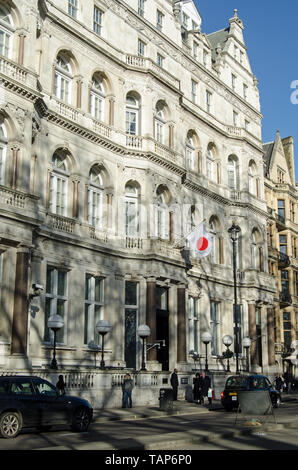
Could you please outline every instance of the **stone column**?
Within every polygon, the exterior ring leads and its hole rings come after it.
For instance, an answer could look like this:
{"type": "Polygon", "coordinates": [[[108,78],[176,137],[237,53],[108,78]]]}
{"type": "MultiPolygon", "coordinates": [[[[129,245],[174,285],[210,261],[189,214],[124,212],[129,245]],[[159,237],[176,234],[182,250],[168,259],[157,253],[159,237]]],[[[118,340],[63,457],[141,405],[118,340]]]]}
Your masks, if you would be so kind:
{"type": "Polygon", "coordinates": [[[78,216],[78,187],[79,181],[75,180],[74,182],[73,180],[73,207],[72,214],[73,218],[77,218],[78,216]]]}
{"type": "Polygon", "coordinates": [[[274,324],[274,310],[272,307],[268,307],[267,310],[267,326],[268,346],[268,365],[270,366],[274,366],[275,364],[275,345],[274,324]]]}
{"type": "Polygon", "coordinates": [[[186,285],[182,284],[177,286],[177,362],[186,362],[186,314],[185,291],[185,286],[186,285]]]}
{"type": "MultiPolygon", "coordinates": [[[[151,332],[151,336],[147,339],[148,343],[153,343],[156,339],[156,278],[148,278],[147,281],[146,305],[146,324],[150,327],[151,332]]],[[[157,351],[155,347],[148,352],[147,357],[147,361],[157,361],[157,351]]]]}
{"type": "Polygon", "coordinates": [[[112,229],[112,206],[113,194],[111,193],[107,193],[107,229],[112,229]]]}
{"type": "Polygon", "coordinates": [[[29,260],[30,256],[28,247],[20,247],[17,249],[16,266],[16,274],[15,281],[14,302],[12,326],[11,351],[11,354],[15,354],[26,355],[27,351],[27,338],[28,316],[28,282],[29,260]]]}
{"type": "Polygon", "coordinates": [[[114,111],[115,105],[115,100],[114,98],[110,98],[109,101],[109,121],[108,121],[110,126],[114,126],[114,121],[115,121],[114,117],[115,113],[114,111]]]}
{"type": "Polygon", "coordinates": [[[25,36],[23,33],[19,35],[19,41],[18,58],[18,64],[22,66],[24,61],[24,44],[25,36]]]}
{"type": "Polygon", "coordinates": [[[256,335],[257,337],[256,326],[256,312],[255,303],[254,302],[248,304],[248,309],[249,331],[249,335],[252,341],[251,344],[250,350],[251,364],[253,366],[257,366],[258,364],[257,349],[257,340],[256,335]]]}

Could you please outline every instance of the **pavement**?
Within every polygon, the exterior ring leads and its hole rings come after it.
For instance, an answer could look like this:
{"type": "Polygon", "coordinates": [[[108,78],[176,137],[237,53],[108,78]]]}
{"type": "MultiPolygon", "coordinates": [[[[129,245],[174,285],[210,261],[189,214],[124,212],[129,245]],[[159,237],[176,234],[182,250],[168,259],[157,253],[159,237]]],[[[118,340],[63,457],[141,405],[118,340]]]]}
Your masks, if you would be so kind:
{"type": "MultiPolygon", "coordinates": [[[[253,419],[240,420],[235,427],[235,422],[236,412],[228,413],[223,410],[220,400],[214,400],[211,413],[208,404],[200,405],[183,400],[173,401],[173,409],[170,411],[164,411],[158,406],[141,406],[125,409],[101,409],[94,410],[94,424],[96,427],[101,423],[117,421],[131,420],[150,419],[173,416],[180,416],[187,420],[187,415],[196,415],[198,421],[198,425],[197,429],[192,429],[191,433],[183,431],[181,432],[173,432],[140,436],[136,439],[131,440],[125,438],[112,442],[97,443],[96,449],[100,450],[161,450],[166,446],[166,448],[192,443],[197,444],[212,442],[223,439],[232,439],[241,436],[249,435],[260,431],[263,432],[291,430],[296,433],[298,429],[298,414],[295,412],[289,421],[288,416],[283,417],[282,414],[274,413],[278,418],[275,423],[274,416],[267,416],[261,426],[257,426],[253,419]]],[[[288,402],[298,403],[298,393],[284,394],[282,398],[282,406],[288,402]]],[[[88,449],[88,444],[83,444],[76,448],[82,450],[88,449]]]]}

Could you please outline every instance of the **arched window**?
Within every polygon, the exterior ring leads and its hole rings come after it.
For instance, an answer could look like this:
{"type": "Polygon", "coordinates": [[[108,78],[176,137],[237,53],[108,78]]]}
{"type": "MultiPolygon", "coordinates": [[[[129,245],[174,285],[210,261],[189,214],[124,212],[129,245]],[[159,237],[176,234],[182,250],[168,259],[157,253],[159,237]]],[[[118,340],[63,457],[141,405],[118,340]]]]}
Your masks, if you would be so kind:
{"type": "Polygon", "coordinates": [[[140,123],[139,115],[140,111],[140,106],[139,99],[132,93],[128,93],[126,97],[126,134],[131,135],[139,135],[140,123]]]}
{"type": "Polygon", "coordinates": [[[87,220],[89,224],[96,228],[102,228],[103,210],[103,182],[101,168],[98,166],[94,166],[90,171],[89,175],[88,198],[87,216],[87,220]]]}
{"type": "Polygon", "coordinates": [[[210,147],[207,151],[207,159],[206,163],[207,167],[207,178],[211,181],[215,180],[214,179],[214,154],[212,149],[210,147]]]}
{"type": "Polygon", "coordinates": [[[68,59],[64,55],[60,54],[57,57],[55,68],[54,95],[59,99],[69,104],[71,100],[71,92],[72,72],[70,64],[68,59]]]}
{"type": "Polygon", "coordinates": [[[168,190],[164,186],[160,186],[157,190],[156,211],[156,235],[158,238],[165,239],[169,238],[169,226],[170,222],[169,211],[169,200],[170,198],[168,190]]]}
{"type": "Polygon", "coordinates": [[[59,215],[65,216],[67,211],[67,188],[69,172],[68,172],[66,156],[63,151],[56,151],[53,156],[52,161],[52,165],[53,169],[50,176],[49,201],[49,210],[53,213],[59,215]]]}
{"type": "Polygon", "coordinates": [[[254,229],[252,232],[251,239],[251,265],[253,269],[260,270],[262,273],[264,270],[264,258],[263,253],[262,238],[261,234],[258,229],[254,229]]]}
{"type": "Polygon", "coordinates": [[[190,234],[199,224],[200,222],[200,217],[199,212],[194,204],[189,208],[188,217],[188,221],[186,229],[187,231],[186,235],[190,234]]]}
{"type": "Polygon", "coordinates": [[[165,124],[166,120],[165,115],[164,105],[162,102],[158,102],[156,106],[155,113],[155,137],[156,141],[162,144],[166,143],[165,142],[165,124]]]}
{"type": "Polygon", "coordinates": [[[195,157],[194,159],[195,151],[195,147],[192,135],[193,134],[189,133],[187,134],[186,143],[186,154],[187,166],[190,170],[194,171],[195,169],[195,157]]]}
{"type": "Polygon", "coordinates": [[[234,190],[238,189],[239,188],[238,167],[238,161],[237,157],[233,156],[229,156],[228,161],[227,174],[228,172],[228,185],[229,189],[234,190]]]}
{"type": "Polygon", "coordinates": [[[256,191],[255,182],[256,169],[256,165],[254,161],[252,161],[254,160],[250,161],[248,169],[248,187],[249,193],[255,195],[256,191]]]}
{"type": "Polygon", "coordinates": [[[11,55],[12,43],[12,39],[14,31],[13,23],[12,22],[11,15],[6,11],[4,7],[0,6],[0,54],[10,59],[11,55]]]}
{"type": "Polygon", "coordinates": [[[139,209],[138,205],[139,193],[139,188],[132,182],[128,182],[125,187],[125,218],[126,236],[133,237],[138,236],[139,232],[139,209]]]}
{"type": "Polygon", "coordinates": [[[0,184],[4,185],[5,169],[6,152],[7,148],[7,137],[6,130],[4,124],[0,125],[0,184]]]}
{"type": "Polygon", "coordinates": [[[223,240],[221,233],[221,225],[217,217],[215,216],[214,216],[210,218],[209,225],[210,232],[213,236],[213,248],[211,254],[211,259],[213,263],[218,264],[222,264],[224,263],[224,259],[223,240]]]}
{"type": "Polygon", "coordinates": [[[97,74],[93,74],[92,83],[90,91],[90,114],[96,119],[100,121],[104,121],[104,104],[105,92],[103,84],[103,80],[101,76],[97,74]]]}

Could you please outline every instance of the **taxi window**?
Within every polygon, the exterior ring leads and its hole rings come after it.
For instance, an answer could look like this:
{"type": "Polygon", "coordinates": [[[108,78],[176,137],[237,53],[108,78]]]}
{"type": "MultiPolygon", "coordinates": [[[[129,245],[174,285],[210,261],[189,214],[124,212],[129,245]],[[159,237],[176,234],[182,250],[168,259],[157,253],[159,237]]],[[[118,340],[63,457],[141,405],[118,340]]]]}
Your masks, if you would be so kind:
{"type": "Polygon", "coordinates": [[[13,381],[11,385],[11,393],[14,394],[18,395],[21,394],[30,395],[34,395],[34,393],[31,382],[27,380],[23,380],[18,381],[13,381]]]}
{"type": "Polygon", "coordinates": [[[234,376],[236,377],[231,377],[227,379],[226,386],[226,388],[240,389],[246,388],[247,384],[247,381],[245,377],[234,376]]]}

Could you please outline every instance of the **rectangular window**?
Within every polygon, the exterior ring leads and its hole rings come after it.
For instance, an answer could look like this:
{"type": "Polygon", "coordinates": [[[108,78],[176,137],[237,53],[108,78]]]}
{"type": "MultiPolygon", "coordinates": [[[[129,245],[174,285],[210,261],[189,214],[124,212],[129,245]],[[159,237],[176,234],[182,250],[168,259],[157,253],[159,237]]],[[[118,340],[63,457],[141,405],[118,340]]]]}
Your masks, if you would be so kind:
{"type": "Polygon", "coordinates": [[[193,102],[196,103],[197,97],[197,82],[196,82],[193,80],[191,80],[191,97],[193,102]]]}
{"type": "Polygon", "coordinates": [[[287,236],[285,235],[279,235],[280,251],[282,253],[286,255],[287,255],[287,236]]]}
{"type": "Polygon", "coordinates": [[[284,342],[285,346],[290,347],[291,345],[291,323],[290,312],[283,312],[283,324],[284,338],[284,342]]]}
{"type": "Polygon", "coordinates": [[[290,201],[290,220],[293,222],[295,222],[295,202],[290,201]]]}
{"type": "Polygon", "coordinates": [[[136,135],[137,118],[137,114],[136,111],[126,111],[126,133],[130,135],[136,135]]]}
{"type": "Polygon", "coordinates": [[[238,125],[238,112],[237,114],[234,110],[233,112],[233,123],[234,127],[237,127],[238,125]]]}
{"type": "Polygon", "coordinates": [[[236,77],[233,73],[231,77],[232,82],[231,80],[232,86],[232,88],[235,92],[236,82],[236,77]]]}
{"type": "Polygon", "coordinates": [[[163,17],[164,17],[163,13],[159,10],[157,10],[157,14],[156,19],[157,17],[157,22],[156,27],[161,31],[163,27],[163,17]]]}
{"type": "Polygon", "coordinates": [[[184,28],[187,29],[188,29],[189,18],[188,15],[186,15],[183,11],[182,16],[182,23],[184,28]]]}
{"type": "Polygon", "coordinates": [[[96,7],[94,7],[94,15],[93,30],[96,34],[101,35],[102,31],[102,17],[103,15],[101,11],[96,7]]]}
{"type": "Polygon", "coordinates": [[[285,222],[285,200],[278,200],[278,217],[281,222],[285,222]]]}
{"type": "Polygon", "coordinates": [[[66,318],[67,296],[67,273],[63,270],[48,266],[47,269],[46,288],[45,311],[44,341],[49,342],[53,336],[53,332],[48,328],[47,323],[50,316],[55,314],[61,316],[64,321],[64,325],[57,333],[56,339],[58,343],[66,343],[66,318]]]}
{"type": "Polygon", "coordinates": [[[206,91],[206,104],[207,112],[209,113],[211,112],[211,108],[212,102],[211,104],[212,98],[212,94],[208,91],[206,91]]]}
{"type": "Polygon", "coordinates": [[[104,279],[98,276],[95,276],[90,274],[86,274],[85,281],[85,305],[84,328],[84,344],[88,346],[90,342],[94,342],[94,345],[101,346],[101,336],[97,333],[96,329],[96,325],[98,321],[103,319],[104,315],[104,279]]]}
{"type": "Polygon", "coordinates": [[[196,23],[192,20],[192,30],[194,31],[198,30],[198,24],[196,23]]]}
{"type": "Polygon", "coordinates": [[[49,206],[50,212],[58,215],[65,216],[66,212],[66,199],[67,183],[67,179],[57,174],[52,173],[50,179],[50,185],[49,206]]]}
{"type": "Polygon", "coordinates": [[[143,41],[139,39],[138,42],[138,55],[141,56],[145,56],[145,43],[143,41]]]}
{"type": "Polygon", "coordinates": [[[195,60],[199,59],[198,58],[198,44],[195,42],[193,42],[193,55],[195,60]]]}
{"type": "Polygon", "coordinates": [[[93,188],[89,187],[88,190],[88,217],[87,219],[89,224],[96,228],[101,228],[102,226],[102,192],[93,188]]]}
{"type": "Polygon", "coordinates": [[[74,18],[77,19],[78,5],[78,0],[68,0],[68,14],[74,18]]]}
{"type": "Polygon", "coordinates": [[[138,0],[138,14],[143,17],[144,17],[144,13],[145,13],[144,9],[145,5],[145,0],[138,0]]]}
{"type": "Polygon", "coordinates": [[[102,118],[103,98],[97,94],[91,91],[90,94],[90,114],[96,119],[101,121],[103,120],[102,118]]]}
{"type": "Polygon", "coordinates": [[[241,50],[240,52],[240,63],[243,64],[244,62],[244,54],[241,50]]]}
{"type": "Polygon", "coordinates": [[[189,351],[193,351],[199,354],[200,352],[200,340],[199,342],[200,334],[199,321],[198,302],[198,298],[189,297],[188,302],[188,321],[189,347],[189,351]]]}
{"type": "Polygon", "coordinates": [[[203,64],[206,68],[208,64],[208,52],[205,50],[203,50],[203,64]]]}
{"type": "Polygon", "coordinates": [[[210,306],[210,329],[212,337],[211,344],[211,354],[214,355],[219,355],[220,353],[220,306],[219,302],[217,302],[211,301],[210,306]]]}
{"type": "Polygon", "coordinates": [[[250,122],[247,120],[245,120],[245,130],[248,131],[249,131],[250,127],[250,122]]]}
{"type": "Polygon", "coordinates": [[[2,27],[2,28],[0,31],[0,54],[6,57],[9,57],[10,47],[11,38],[11,34],[2,27]]]}
{"type": "Polygon", "coordinates": [[[156,308],[160,310],[164,310],[167,311],[168,309],[168,289],[164,287],[158,286],[156,288],[156,308]]]}
{"type": "Polygon", "coordinates": [[[157,53],[157,64],[159,67],[163,67],[164,62],[164,58],[161,54],[157,53]]]}
{"type": "Polygon", "coordinates": [[[70,80],[61,75],[57,72],[55,74],[54,89],[54,93],[57,98],[67,103],[69,103],[70,99],[70,92],[69,94],[70,88],[70,80]]]}
{"type": "Polygon", "coordinates": [[[138,223],[137,210],[138,212],[137,200],[132,200],[132,198],[126,200],[125,212],[126,224],[126,235],[132,237],[137,236],[138,232],[138,223]]]}

